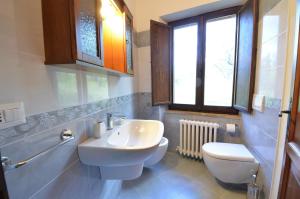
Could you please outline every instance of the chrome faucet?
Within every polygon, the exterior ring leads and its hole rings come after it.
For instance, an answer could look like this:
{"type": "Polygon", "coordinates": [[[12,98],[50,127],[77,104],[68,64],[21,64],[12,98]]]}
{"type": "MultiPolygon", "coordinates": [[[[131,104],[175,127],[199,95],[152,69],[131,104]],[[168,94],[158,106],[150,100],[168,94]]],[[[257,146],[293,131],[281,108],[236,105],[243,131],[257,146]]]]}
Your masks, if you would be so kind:
{"type": "Polygon", "coordinates": [[[114,118],[126,119],[126,116],[121,114],[115,113],[107,113],[107,130],[112,130],[114,127],[114,118]]]}

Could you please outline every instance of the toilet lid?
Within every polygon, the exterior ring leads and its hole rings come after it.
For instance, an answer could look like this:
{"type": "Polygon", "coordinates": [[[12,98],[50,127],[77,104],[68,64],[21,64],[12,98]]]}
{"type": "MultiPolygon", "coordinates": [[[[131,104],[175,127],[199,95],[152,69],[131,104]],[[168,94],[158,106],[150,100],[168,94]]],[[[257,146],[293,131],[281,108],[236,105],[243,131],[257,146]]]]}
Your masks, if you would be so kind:
{"type": "Polygon", "coordinates": [[[236,161],[250,162],[254,162],[255,160],[254,156],[253,156],[245,146],[241,144],[221,143],[213,142],[215,143],[206,143],[202,148],[205,153],[210,156],[219,159],[236,161]]]}

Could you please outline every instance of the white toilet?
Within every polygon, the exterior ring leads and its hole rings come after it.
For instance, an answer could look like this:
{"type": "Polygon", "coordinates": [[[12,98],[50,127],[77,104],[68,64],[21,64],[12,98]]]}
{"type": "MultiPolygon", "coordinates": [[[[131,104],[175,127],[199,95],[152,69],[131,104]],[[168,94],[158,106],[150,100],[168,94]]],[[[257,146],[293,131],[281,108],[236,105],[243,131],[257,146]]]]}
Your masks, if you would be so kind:
{"type": "Polygon", "coordinates": [[[162,138],[159,145],[158,149],[144,162],[144,166],[147,167],[152,166],[156,164],[163,158],[166,153],[168,146],[168,139],[164,137],[162,137],[162,138]]]}
{"type": "Polygon", "coordinates": [[[209,171],[219,180],[225,183],[240,184],[249,183],[251,180],[253,174],[256,174],[259,166],[259,163],[245,146],[241,144],[222,143],[215,142],[211,143],[207,143],[202,147],[203,153],[204,161],[209,171]]]}

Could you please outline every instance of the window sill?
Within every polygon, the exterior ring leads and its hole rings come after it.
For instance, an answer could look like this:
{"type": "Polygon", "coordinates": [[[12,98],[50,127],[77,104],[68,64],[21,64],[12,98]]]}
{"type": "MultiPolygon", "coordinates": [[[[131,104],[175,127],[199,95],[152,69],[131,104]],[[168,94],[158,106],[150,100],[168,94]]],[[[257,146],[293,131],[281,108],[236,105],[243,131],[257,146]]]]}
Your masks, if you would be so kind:
{"type": "Polygon", "coordinates": [[[239,113],[240,112],[232,107],[227,107],[209,106],[201,106],[203,107],[192,105],[174,104],[170,104],[168,108],[171,110],[180,111],[198,112],[203,113],[219,114],[230,115],[238,115],[239,113]]]}
{"type": "Polygon", "coordinates": [[[231,114],[215,113],[202,112],[194,111],[185,111],[181,110],[167,109],[165,112],[165,113],[170,114],[187,115],[206,116],[205,117],[219,118],[234,119],[240,119],[240,115],[238,114],[231,114]]]}

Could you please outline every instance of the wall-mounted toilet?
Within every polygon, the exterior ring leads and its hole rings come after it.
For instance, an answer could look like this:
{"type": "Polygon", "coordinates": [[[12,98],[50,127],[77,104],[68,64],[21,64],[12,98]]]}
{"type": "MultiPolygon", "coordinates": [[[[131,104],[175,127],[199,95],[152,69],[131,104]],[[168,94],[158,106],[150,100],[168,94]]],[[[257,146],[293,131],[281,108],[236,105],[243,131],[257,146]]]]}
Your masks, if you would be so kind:
{"type": "Polygon", "coordinates": [[[202,147],[203,151],[203,155],[204,161],[209,171],[219,180],[225,183],[240,184],[249,183],[251,180],[253,174],[256,174],[259,166],[259,163],[245,146],[241,144],[222,143],[214,142],[212,143],[207,143],[202,147]]]}
{"type": "Polygon", "coordinates": [[[168,139],[164,137],[162,137],[162,138],[159,145],[158,149],[144,162],[144,166],[147,167],[152,166],[156,164],[163,158],[166,153],[168,146],[168,139]]]}

